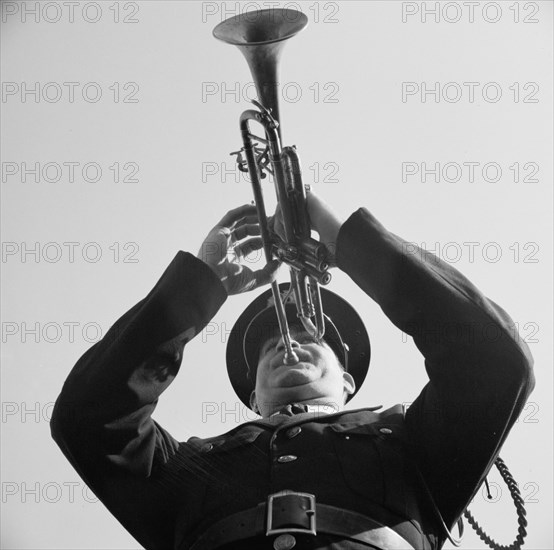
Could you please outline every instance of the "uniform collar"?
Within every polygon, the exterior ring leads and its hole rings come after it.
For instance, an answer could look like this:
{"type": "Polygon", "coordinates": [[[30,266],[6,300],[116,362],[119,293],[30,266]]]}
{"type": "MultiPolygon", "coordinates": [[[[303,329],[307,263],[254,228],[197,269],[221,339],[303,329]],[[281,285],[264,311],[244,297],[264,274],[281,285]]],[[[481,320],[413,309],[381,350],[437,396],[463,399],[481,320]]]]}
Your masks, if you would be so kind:
{"type": "Polygon", "coordinates": [[[342,417],[342,415],[354,414],[362,412],[373,412],[382,408],[382,406],[378,406],[366,408],[337,410],[333,407],[318,405],[308,405],[313,410],[309,413],[299,414],[293,416],[289,416],[284,414],[279,414],[279,411],[266,418],[262,418],[248,422],[249,425],[256,425],[271,429],[277,429],[281,426],[285,425],[289,427],[299,424],[303,424],[307,422],[322,420],[330,421],[342,417]]]}
{"type": "MultiPolygon", "coordinates": [[[[317,404],[302,404],[307,409],[305,414],[308,413],[317,416],[332,414],[339,412],[339,408],[335,405],[317,404]]],[[[269,416],[268,418],[271,418],[282,413],[278,411],[269,416]]]]}

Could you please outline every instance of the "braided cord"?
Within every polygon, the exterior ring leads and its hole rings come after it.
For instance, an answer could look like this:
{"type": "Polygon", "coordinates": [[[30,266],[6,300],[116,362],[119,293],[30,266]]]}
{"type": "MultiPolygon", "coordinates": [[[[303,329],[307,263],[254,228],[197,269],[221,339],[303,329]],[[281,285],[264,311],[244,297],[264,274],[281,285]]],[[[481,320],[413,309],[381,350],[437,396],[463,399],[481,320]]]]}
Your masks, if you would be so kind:
{"type": "Polygon", "coordinates": [[[486,534],[470,512],[466,508],[464,515],[470,525],[484,542],[491,548],[495,550],[520,550],[523,545],[524,540],[527,534],[526,527],[527,527],[526,512],[524,505],[524,501],[522,498],[518,487],[508,468],[502,459],[499,456],[494,463],[500,473],[504,481],[508,487],[516,508],[518,519],[518,534],[514,542],[508,546],[500,545],[486,534]]]}

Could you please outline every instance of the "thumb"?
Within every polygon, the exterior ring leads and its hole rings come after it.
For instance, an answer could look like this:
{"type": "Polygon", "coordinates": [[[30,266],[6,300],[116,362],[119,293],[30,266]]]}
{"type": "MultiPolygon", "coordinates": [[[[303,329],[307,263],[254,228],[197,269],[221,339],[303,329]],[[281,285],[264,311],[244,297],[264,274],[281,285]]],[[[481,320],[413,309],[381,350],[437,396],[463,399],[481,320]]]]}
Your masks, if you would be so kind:
{"type": "Polygon", "coordinates": [[[269,262],[260,270],[255,273],[256,281],[256,286],[266,285],[272,283],[276,279],[279,268],[281,264],[281,260],[274,259],[269,262]]]}

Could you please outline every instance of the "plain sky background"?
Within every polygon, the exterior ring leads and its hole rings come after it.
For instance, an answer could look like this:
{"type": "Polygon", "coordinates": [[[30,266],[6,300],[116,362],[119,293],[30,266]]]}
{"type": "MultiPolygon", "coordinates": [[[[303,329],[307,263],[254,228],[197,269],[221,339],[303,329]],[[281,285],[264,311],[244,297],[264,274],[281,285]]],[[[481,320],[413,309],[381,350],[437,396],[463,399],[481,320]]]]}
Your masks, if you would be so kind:
{"type": "MultiPolygon", "coordinates": [[[[114,1],[69,4],[61,2],[4,2],[2,30],[2,371],[2,549],[128,549],[140,547],[88,491],[49,436],[49,414],[63,382],[75,361],[119,316],[148,293],[179,248],[196,253],[206,233],[230,208],[252,201],[248,181],[236,177],[230,152],[239,149],[238,118],[252,90],[247,66],[237,49],[214,40],[211,33],[215,25],[238,10],[268,7],[265,2],[114,1]]],[[[286,45],[281,64],[284,97],[281,103],[284,143],[298,145],[306,179],[343,217],[366,205],[390,230],[450,261],[513,317],[535,355],[537,386],[501,453],[519,483],[528,508],[528,549],[552,549],[552,101],[552,2],[442,2],[434,15],[435,2],[305,2],[273,4],[301,8],[309,17],[309,27],[286,45]],[[421,176],[439,162],[439,173],[421,176]]],[[[188,345],[179,377],[163,396],[154,417],[178,439],[220,434],[253,417],[235,399],[224,368],[225,338],[235,319],[254,295],[229,298],[205,332],[188,345]]],[[[412,402],[427,381],[422,359],[412,342],[399,332],[345,274],[334,271],[330,289],[347,297],[365,319],[372,341],[372,363],[367,381],[349,408],[412,402]]],[[[489,533],[506,545],[516,537],[516,514],[496,469],[491,475],[494,503],[478,494],[471,509],[489,533]]],[[[464,549],[486,548],[467,525],[464,549]]]]}

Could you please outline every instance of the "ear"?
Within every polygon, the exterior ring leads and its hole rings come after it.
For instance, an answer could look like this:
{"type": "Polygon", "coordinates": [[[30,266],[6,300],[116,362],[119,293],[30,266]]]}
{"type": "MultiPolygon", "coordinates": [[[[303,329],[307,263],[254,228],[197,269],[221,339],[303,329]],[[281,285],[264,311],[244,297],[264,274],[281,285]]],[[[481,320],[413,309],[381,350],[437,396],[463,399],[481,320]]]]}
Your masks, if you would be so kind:
{"type": "Polygon", "coordinates": [[[356,389],[356,385],[354,380],[351,374],[345,371],[343,373],[343,382],[344,390],[348,396],[354,393],[356,389]]]}
{"type": "Polygon", "coordinates": [[[249,403],[251,408],[255,413],[260,414],[256,399],[256,394],[255,390],[253,390],[250,395],[249,403]]]}

